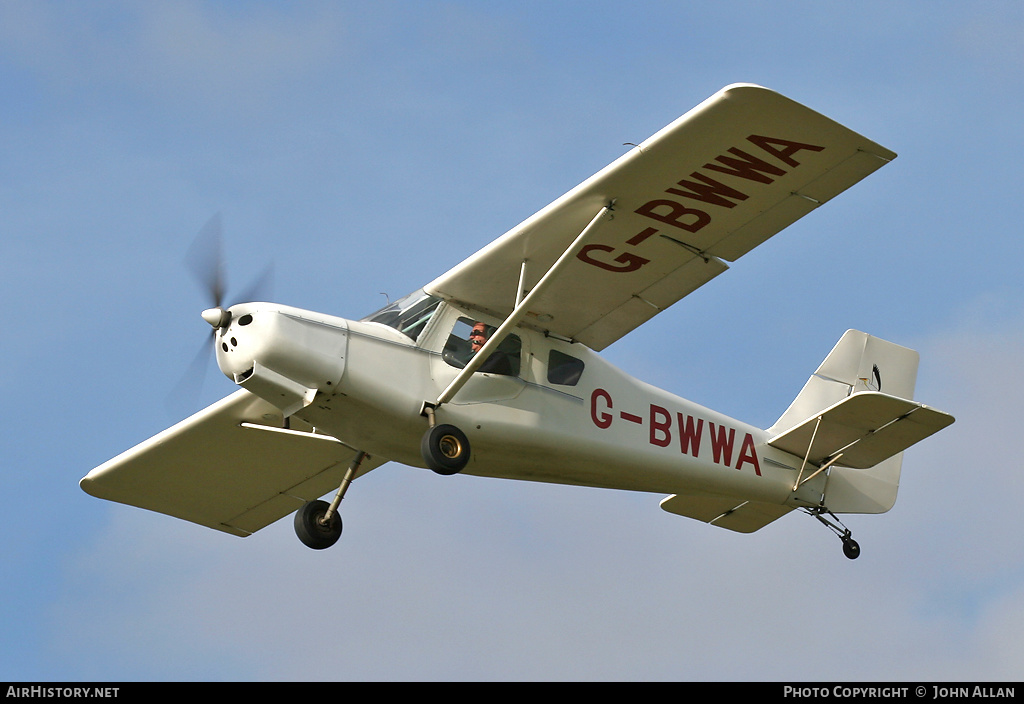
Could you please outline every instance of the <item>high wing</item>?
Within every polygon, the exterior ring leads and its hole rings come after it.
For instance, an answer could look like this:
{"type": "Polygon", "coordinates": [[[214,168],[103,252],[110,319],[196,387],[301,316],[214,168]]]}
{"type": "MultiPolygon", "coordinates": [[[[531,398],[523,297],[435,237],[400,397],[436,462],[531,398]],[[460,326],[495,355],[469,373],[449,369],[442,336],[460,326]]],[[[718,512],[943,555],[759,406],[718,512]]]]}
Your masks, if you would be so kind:
{"type": "Polygon", "coordinates": [[[504,318],[571,246],[572,257],[531,305],[522,324],[583,343],[599,351],[727,269],[726,265],[893,159],[896,154],[812,110],[767,89],[755,85],[739,84],[727,87],[424,288],[428,293],[504,318]],[[606,206],[610,209],[588,231],[588,225],[606,206]]]}
{"type": "MultiPolygon", "coordinates": [[[[281,411],[244,389],[229,396],[89,472],[80,482],[82,489],[96,497],[144,508],[244,537],[298,509],[304,502],[314,500],[340,485],[341,478],[356,451],[333,437],[281,427],[281,411]]],[[[365,458],[357,477],[384,463],[384,459],[365,458]]]]}

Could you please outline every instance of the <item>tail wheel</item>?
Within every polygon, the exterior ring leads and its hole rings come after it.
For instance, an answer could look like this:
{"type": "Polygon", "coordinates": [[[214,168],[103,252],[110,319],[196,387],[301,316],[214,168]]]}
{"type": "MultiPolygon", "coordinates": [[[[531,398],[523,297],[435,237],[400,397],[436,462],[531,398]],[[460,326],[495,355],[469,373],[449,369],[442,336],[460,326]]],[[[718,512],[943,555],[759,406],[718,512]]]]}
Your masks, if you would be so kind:
{"type": "Polygon", "coordinates": [[[421,442],[421,452],[428,467],[435,472],[442,475],[452,475],[461,471],[468,463],[470,456],[470,444],[464,433],[455,426],[444,424],[431,427],[424,435],[421,442]]]}
{"type": "Polygon", "coordinates": [[[320,500],[305,503],[296,513],[294,519],[294,529],[301,542],[310,548],[319,550],[328,548],[336,543],[342,532],[342,522],[339,514],[335,511],[330,520],[325,522],[324,518],[330,506],[327,502],[320,500]]]}

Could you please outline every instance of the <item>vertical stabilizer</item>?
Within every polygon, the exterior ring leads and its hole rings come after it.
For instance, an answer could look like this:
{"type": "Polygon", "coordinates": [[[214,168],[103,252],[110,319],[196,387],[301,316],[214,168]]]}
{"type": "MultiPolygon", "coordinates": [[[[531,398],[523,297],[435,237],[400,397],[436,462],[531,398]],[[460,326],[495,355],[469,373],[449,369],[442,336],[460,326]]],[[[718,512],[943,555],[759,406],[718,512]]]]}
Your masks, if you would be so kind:
{"type": "Polygon", "coordinates": [[[877,391],[909,400],[913,399],[919,360],[918,352],[855,330],[848,330],[808,381],[787,410],[769,430],[773,434],[779,434],[799,424],[828,407],[855,393],[866,391],[877,391]]]}
{"type": "MultiPolygon", "coordinates": [[[[909,400],[913,399],[919,360],[918,352],[858,331],[848,330],[804,386],[793,402],[769,431],[774,436],[780,435],[846,398],[861,392],[874,391],[909,400]]],[[[889,510],[895,502],[902,464],[902,451],[865,470],[833,465],[829,471],[824,503],[834,513],[881,513],[889,510]]]]}

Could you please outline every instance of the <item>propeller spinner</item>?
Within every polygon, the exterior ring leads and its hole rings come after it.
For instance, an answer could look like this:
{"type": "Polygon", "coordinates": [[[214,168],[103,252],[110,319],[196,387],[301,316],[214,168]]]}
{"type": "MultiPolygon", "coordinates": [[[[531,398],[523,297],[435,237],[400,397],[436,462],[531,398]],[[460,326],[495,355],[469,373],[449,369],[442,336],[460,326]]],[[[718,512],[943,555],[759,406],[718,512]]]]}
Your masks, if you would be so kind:
{"type": "Polygon", "coordinates": [[[212,326],[215,331],[227,326],[230,322],[232,316],[230,310],[225,310],[218,306],[203,311],[201,315],[204,320],[212,326]]]}

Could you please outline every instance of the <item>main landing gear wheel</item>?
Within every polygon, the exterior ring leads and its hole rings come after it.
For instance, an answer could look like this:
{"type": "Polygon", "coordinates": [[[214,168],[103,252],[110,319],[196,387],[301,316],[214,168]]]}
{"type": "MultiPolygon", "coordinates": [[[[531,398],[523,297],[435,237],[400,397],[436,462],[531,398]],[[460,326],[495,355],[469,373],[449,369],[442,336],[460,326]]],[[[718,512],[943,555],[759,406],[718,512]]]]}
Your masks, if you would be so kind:
{"type": "Polygon", "coordinates": [[[337,510],[333,514],[330,521],[324,522],[323,519],[330,507],[329,503],[320,500],[305,503],[295,514],[294,521],[294,529],[301,542],[310,548],[319,550],[328,548],[336,543],[342,532],[342,522],[337,510]]]}
{"type": "Polygon", "coordinates": [[[436,473],[443,475],[454,475],[461,471],[467,464],[470,457],[470,444],[465,434],[455,426],[444,424],[429,428],[422,438],[421,445],[421,452],[428,467],[436,473]]]}
{"type": "Polygon", "coordinates": [[[848,537],[843,540],[843,552],[846,557],[852,560],[860,556],[860,547],[858,543],[851,538],[848,537]]]}

